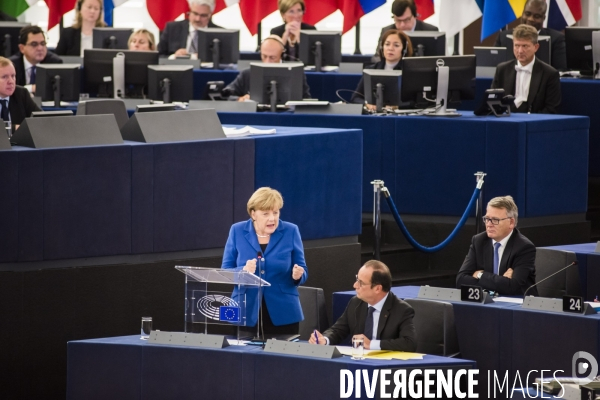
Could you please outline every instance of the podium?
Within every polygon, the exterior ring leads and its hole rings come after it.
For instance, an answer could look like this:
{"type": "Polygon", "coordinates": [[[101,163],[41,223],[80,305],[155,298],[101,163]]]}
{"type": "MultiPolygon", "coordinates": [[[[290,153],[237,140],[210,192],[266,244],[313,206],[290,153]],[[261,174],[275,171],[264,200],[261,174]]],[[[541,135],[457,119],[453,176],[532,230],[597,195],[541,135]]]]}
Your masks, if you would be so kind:
{"type": "Polygon", "coordinates": [[[249,272],[224,269],[219,269],[188,266],[176,266],[175,268],[186,275],[185,286],[185,325],[184,332],[189,333],[213,333],[232,334],[234,329],[238,340],[250,332],[242,328],[247,327],[247,296],[256,295],[255,303],[260,309],[261,287],[272,286],[268,282],[249,272]],[[246,288],[257,288],[260,290],[254,290],[247,293],[246,288]]]}

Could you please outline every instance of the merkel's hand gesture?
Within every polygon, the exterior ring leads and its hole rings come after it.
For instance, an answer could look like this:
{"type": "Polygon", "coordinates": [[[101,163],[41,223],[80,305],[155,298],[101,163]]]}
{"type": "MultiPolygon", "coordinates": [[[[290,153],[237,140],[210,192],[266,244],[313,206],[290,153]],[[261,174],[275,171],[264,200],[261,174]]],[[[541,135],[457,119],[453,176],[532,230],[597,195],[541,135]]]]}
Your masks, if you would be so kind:
{"type": "Polygon", "coordinates": [[[293,268],[292,274],[292,278],[295,280],[299,280],[302,276],[304,272],[304,268],[299,266],[296,263],[293,268]]]}

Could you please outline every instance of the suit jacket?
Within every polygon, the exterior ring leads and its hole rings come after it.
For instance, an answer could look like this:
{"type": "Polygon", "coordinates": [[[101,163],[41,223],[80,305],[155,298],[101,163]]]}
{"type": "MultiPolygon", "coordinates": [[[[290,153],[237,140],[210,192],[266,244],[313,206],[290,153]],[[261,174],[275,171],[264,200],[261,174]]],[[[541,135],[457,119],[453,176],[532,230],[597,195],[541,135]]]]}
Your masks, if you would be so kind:
{"type": "Polygon", "coordinates": [[[81,47],[81,29],[76,29],[72,27],[68,27],[60,30],[60,36],[59,41],[55,50],[56,54],[61,55],[76,56],[80,56],[81,52],[80,45],[81,47]]]}
{"type": "MultiPolygon", "coordinates": [[[[356,89],[355,88],[355,93],[352,94],[351,101],[353,103],[362,104],[365,102],[364,83],[364,77],[361,77],[356,89]]],[[[382,60],[366,68],[369,69],[378,69],[383,70],[385,67],[386,60],[382,60]]],[[[402,70],[402,59],[394,68],[394,70],[402,70]]]]}
{"type": "MultiPolygon", "coordinates": [[[[252,69],[248,68],[241,71],[233,82],[232,82],[224,88],[230,91],[230,95],[239,96],[243,96],[250,93],[251,70],[252,69]]],[[[310,89],[307,83],[305,74],[303,74],[303,98],[311,98],[310,89]]],[[[256,100],[260,102],[260,98],[256,100]]]]}
{"type": "MultiPolygon", "coordinates": [[[[269,314],[274,325],[279,326],[298,322],[304,319],[299,299],[297,287],[305,282],[308,274],[300,234],[297,226],[280,220],[278,226],[273,234],[263,255],[263,259],[257,263],[256,273],[272,285],[261,288],[269,314]],[[299,281],[295,281],[292,277],[292,270],[295,263],[306,270],[299,281]],[[264,274],[259,273],[264,270],[264,274]]],[[[236,223],[231,228],[224,252],[222,268],[241,271],[248,260],[257,258],[257,253],[262,252],[251,218],[247,221],[236,223]]],[[[242,295],[246,293],[246,308],[247,326],[255,326],[258,318],[257,303],[258,288],[236,287],[232,295],[233,299],[239,302],[242,295]]]]}
{"type": "MultiPolygon", "coordinates": [[[[160,41],[157,48],[160,55],[168,56],[175,53],[179,49],[186,48],[189,31],[189,20],[184,20],[180,21],[175,21],[167,23],[165,28],[160,37],[160,41]]],[[[223,28],[216,25],[210,20],[207,27],[210,28],[223,28]]]]}
{"type": "MultiPolygon", "coordinates": [[[[480,286],[485,289],[496,291],[503,295],[523,295],[528,288],[535,283],[535,265],[536,249],[532,242],[524,236],[515,228],[504,250],[499,267],[499,275],[494,275],[493,270],[493,255],[494,251],[492,239],[488,237],[486,231],[474,236],[468,253],[457,275],[457,288],[464,284],[480,286]],[[472,276],[474,272],[479,270],[484,270],[482,277],[478,280],[472,276]],[[512,278],[503,277],[508,268],[513,268],[512,278]]],[[[537,288],[530,289],[529,294],[537,296],[537,288]]]]}
{"type": "Polygon", "coordinates": [[[17,85],[14,92],[9,99],[9,110],[12,126],[20,125],[24,119],[30,117],[33,111],[41,111],[41,109],[36,105],[27,89],[17,85]]]}
{"type": "MultiPolygon", "coordinates": [[[[552,29],[542,28],[539,33],[539,35],[550,36],[551,40],[551,66],[558,70],[565,70],[567,69],[565,36],[560,32],[552,29]]],[[[495,45],[497,47],[506,47],[510,55],[513,54],[513,49],[508,47],[512,42],[506,35],[512,34],[512,30],[504,30],[506,31],[501,31],[496,40],[495,45]]]]}
{"type": "MultiPolygon", "coordinates": [[[[24,56],[21,52],[10,57],[11,62],[12,61],[16,71],[16,84],[22,86],[26,86],[26,73],[25,69],[24,56]]],[[[63,63],[62,59],[53,53],[48,50],[46,57],[42,60],[41,64],[58,64],[63,63]]]]}
{"type": "MultiPolygon", "coordinates": [[[[289,43],[286,43],[285,46],[286,52],[284,55],[284,60],[293,61],[297,61],[299,57],[300,52],[299,51],[299,47],[302,43],[296,43],[295,47],[291,47],[289,43]]],[[[271,29],[270,34],[274,34],[282,38],[285,31],[285,24],[280,25],[271,29]]],[[[301,30],[316,30],[315,26],[302,22],[301,25],[301,30]]]]}
{"type": "MultiPolygon", "coordinates": [[[[376,338],[380,341],[380,346],[382,350],[404,351],[414,352],[417,346],[415,329],[413,323],[414,311],[410,305],[397,297],[390,291],[381,312],[379,319],[376,338]]],[[[322,334],[328,338],[331,345],[335,345],[340,343],[350,336],[364,333],[365,322],[368,312],[368,304],[355,296],[351,299],[342,315],[331,328],[328,329],[322,334]]]]}
{"type": "MultiPolygon", "coordinates": [[[[510,106],[512,112],[551,113],[557,113],[560,105],[561,99],[560,77],[558,71],[549,65],[535,58],[527,101],[527,110],[523,106],[518,110],[514,104],[510,106]]],[[[492,88],[504,88],[505,94],[515,95],[516,89],[516,80],[515,59],[498,64],[494,79],[492,83],[492,88]]]]}

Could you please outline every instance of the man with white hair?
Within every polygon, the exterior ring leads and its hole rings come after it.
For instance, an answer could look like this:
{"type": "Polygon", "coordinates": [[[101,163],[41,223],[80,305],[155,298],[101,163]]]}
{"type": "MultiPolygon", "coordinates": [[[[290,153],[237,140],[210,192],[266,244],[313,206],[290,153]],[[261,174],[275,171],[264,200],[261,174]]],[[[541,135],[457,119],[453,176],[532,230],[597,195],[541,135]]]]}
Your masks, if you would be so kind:
{"type": "Polygon", "coordinates": [[[204,28],[222,28],[212,23],[211,18],[212,14],[215,8],[215,0],[188,0],[190,10],[186,13],[187,19],[180,21],[175,21],[167,23],[165,28],[160,37],[160,41],[158,45],[158,54],[167,56],[171,55],[180,56],[190,55],[198,53],[198,42],[197,29],[204,28]]]}

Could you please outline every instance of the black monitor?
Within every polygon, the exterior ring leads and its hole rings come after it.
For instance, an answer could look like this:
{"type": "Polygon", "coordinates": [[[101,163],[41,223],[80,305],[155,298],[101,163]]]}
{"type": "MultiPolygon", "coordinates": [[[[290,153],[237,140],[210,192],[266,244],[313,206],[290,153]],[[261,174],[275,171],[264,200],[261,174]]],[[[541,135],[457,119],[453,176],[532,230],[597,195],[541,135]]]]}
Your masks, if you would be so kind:
{"type": "Polygon", "coordinates": [[[36,75],[36,96],[41,97],[42,101],[49,101],[54,100],[56,107],[60,107],[60,101],[79,101],[80,85],[81,81],[80,76],[81,64],[38,64],[36,75]]]}
{"type": "Polygon", "coordinates": [[[401,96],[404,101],[413,101],[419,107],[433,104],[424,99],[436,99],[436,111],[438,115],[443,114],[448,104],[456,104],[463,100],[475,99],[475,80],[476,62],[474,54],[464,56],[426,57],[408,57],[403,60],[403,74],[401,96]],[[445,68],[438,70],[438,66],[449,67],[445,68]],[[443,75],[448,71],[448,76],[443,75]],[[439,89],[443,93],[437,93],[439,89]]]}
{"type": "MultiPolygon", "coordinates": [[[[148,65],[154,65],[158,64],[158,52],[154,51],[140,51],[97,49],[86,49],[84,52],[84,72],[85,92],[91,94],[96,94],[100,97],[114,97],[115,89],[119,97],[141,98],[145,97],[148,78],[148,65]],[[124,76],[113,76],[113,61],[116,57],[122,63],[124,63],[124,76]],[[124,88],[124,93],[120,93],[122,85],[124,88]]],[[[118,61],[116,70],[118,73],[120,63],[118,61]]]]}
{"type": "Polygon", "coordinates": [[[128,49],[128,44],[129,38],[133,32],[133,29],[129,28],[116,28],[106,27],[102,28],[93,28],[93,49],[128,49]]]}
{"type": "Polygon", "coordinates": [[[430,31],[404,31],[410,38],[413,49],[413,56],[417,57],[428,56],[444,56],[446,53],[446,36],[444,32],[430,31]]]}
{"type": "Polygon", "coordinates": [[[21,29],[26,26],[30,25],[29,23],[13,22],[8,22],[2,21],[0,24],[0,49],[1,51],[0,56],[3,56],[7,58],[14,54],[19,52],[18,43],[19,45],[19,34],[21,29]]]}
{"type": "Polygon", "coordinates": [[[401,106],[401,95],[402,71],[398,70],[363,69],[364,91],[365,101],[369,104],[376,104],[377,108],[377,112],[382,112],[383,106],[401,106]]]}
{"type": "Polygon", "coordinates": [[[148,97],[152,100],[161,100],[165,103],[171,103],[172,101],[187,102],[193,98],[193,67],[190,65],[148,65],[148,97]]]}
{"type": "Polygon", "coordinates": [[[232,29],[212,28],[203,28],[198,30],[198,58],[204,62],[213,62],[213,69],[219,69],[221,64],[236,64],[239,58],[239,30],[232,29]]]}
{"type": "Polygon", "coordinates": [[[255,101],[261,104],[270,104],[273,111],[277,104],[284,104],[288,101],[295,100],[303,100],[304,65],[302,63],[294,62],[288,63],[251,63],[250,68],[251,72],[250,91],[250,98],[255,101]],[[276,90],[273,90],[273,82],[276,86],[276,90]]]}
{"type": "Polygon", "coordinates": [[[339,66],[341,59],[341,32],[333,31],[300,30],[300,38],[299,59],[306,65],[314,65],[316,71],[321,71],[323,66],[339,66]]]}
{"type": "Polygon", "coordinates": [[[600,30],[600,27],[566,27],[565,32],[567,65],[568,70],[575,70],[582,71],[582,74],[587,75],[592,75],[593,69],[592,32],[600,30]]]}

